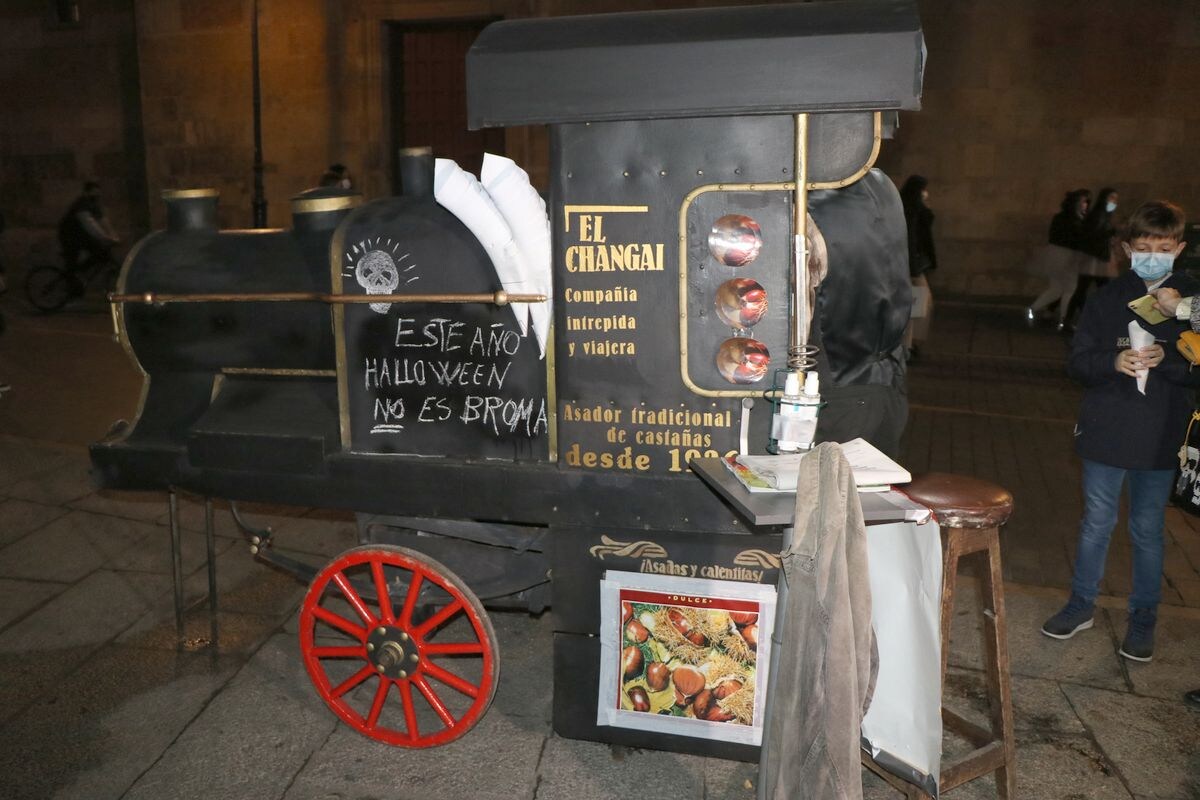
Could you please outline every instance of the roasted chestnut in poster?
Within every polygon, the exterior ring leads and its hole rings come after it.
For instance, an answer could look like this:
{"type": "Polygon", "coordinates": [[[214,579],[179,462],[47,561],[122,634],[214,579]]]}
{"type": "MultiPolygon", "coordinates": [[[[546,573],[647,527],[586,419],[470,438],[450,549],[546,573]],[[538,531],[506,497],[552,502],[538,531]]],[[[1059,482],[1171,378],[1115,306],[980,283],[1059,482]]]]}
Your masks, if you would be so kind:
{"type": "Polygon", "coordinates": [[[625,630],[625,636],[628,641],[637,644],[646,642],[649,636],[649,632],[643,624],[636,620],[631,619],[626,623],[625,630]]]}
{"type": "Polygon", "coordinates": [[[633,711],[646,712],[650,711],[650,702],[649,697],[645,689],[640,686],[633,686],[626,693],[633,706],[633,711]]]}
{"type": "Polygon", "coordinates": [[[735,715],[721,708],[714,700],[706,709],[700,718],[713,722],[726,722],[734,719],[735,715]]]}
{"type": "Polygon", "coordinates": [[[635,677],[642,672],[644,660],[643,654],[639,648],[631,645],[624,648],[622,652],[622,667],[624,678],[627,680],[635,677]]]}
{"type": "Polygon", "coordinates": [[[729,617],[736,626],[740,627],[757,622],[758,614],[753,612],[749,612],[729,611],[729,617]]]}
{"type": "Polygon", "coordinates": [[[666,665],[662,662],[654,661],[649,664],[646,668],[646,681],[649,688],[653,691],[660,691],[666,688],[670,680],[670,674],[666,665]]]}
{"type": "Polygon", "coordinates": [[[758,624],[750,624],[740,629],[741,636],[751,648],[757,649],[758,639],[758,624]]]}
{"type": "Polygon", "coordinates": [[[683,613],[673,608],[668,610],[667,614],[672,626],[682,636],[686,637],[691,630],[691,623],[683,613]]]}
{"type": "Polygon", "coordinates": [[[705,678],[699,671],[691,667],[679,666],[672,673],[671,679],[678,693],[686,699],[691,697],[704,688],[705,678]]]}

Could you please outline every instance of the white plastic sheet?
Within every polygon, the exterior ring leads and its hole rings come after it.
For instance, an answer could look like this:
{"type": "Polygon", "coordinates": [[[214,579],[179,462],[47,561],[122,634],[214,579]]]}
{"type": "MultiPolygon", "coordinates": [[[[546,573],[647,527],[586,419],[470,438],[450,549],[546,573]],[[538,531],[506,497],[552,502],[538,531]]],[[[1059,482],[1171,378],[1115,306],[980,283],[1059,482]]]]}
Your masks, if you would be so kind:
{"type": "Polygon", "coordinates": [[[936,779],[940,772],[942,730],[940,666],[941,539],[938,525],[932,521],[919,525],[908,522],[867,526],[873,625],[879,650],[879,670],[872,703],[861,725],[862,736],[869,742],[874,758],[882,752],[912,767],[914,771],[936,779]]]}
{"type": "Polygon", "coordinates": [[[545,356],[552,316],[552,251],[550,223],[545,203],[531,184],[527,173],[510,159],[485,152],[481,173],[481,182],[509,226],[528,272],[532,292],[546,295],[547,302],[528,304],[528,310],[541,355],[545,356]]]}
{"type": "MultiPolygon", "coordinates": [[[[530,272],[516,243],[512,230],[486,190],[473,175],[463,170],[451,159],[435,159],[434,195],[437,202],[451,212],[474,234],[490,257],[505,291],[512,293],[531,293],[534,289],[530,272]]],[[[522,334],[526,334],[528,329],[528,305],[514,303],[510,304],[522,334]]]]}

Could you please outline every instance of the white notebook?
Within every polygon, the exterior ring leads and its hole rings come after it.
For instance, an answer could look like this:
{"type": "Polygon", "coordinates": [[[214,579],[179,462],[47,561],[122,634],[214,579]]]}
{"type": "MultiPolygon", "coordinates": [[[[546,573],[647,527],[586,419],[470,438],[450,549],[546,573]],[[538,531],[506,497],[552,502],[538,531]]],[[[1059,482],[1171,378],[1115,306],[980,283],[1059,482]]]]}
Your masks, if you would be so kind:
{"type": "MultiPolygon", "coordinates": [[[[853,473],[858,491],[885,491],[891,485],[911,482],[911,474],[861,437],[840,445],[853,473]]],[[[747,455],[738,456],[736,461],[760,477],[772,488],[778,491],[795,491],[797,482],[800,461],[808,454],[794,454],[757,456],[747,455]]]]}

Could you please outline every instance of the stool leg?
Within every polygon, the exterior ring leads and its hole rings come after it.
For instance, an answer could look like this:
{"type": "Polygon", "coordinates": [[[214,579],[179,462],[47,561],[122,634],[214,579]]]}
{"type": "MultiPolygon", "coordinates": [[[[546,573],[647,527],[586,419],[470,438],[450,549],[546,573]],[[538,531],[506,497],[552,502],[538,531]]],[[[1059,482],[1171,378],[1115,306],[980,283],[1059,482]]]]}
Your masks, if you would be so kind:
{"type": "Polygon", "coordinates": [[[945,539],[943,547],[943,573],[941,603],[941,628],[940,657],[941,682],[944,687],[950,644],[958,564],[962,548],[962,539],[958,529],[945,529],[945,539]]]}
{"type": "Polygon", "coordinates": [[[1016,797],[1015,780],[1015,748],[1005,602],[1004,598],[999,537],[997,528],[988,531],[987,566],[982,584],[985,613],[984,629],[986,674],[991,721],[994,734],[1004,743],[1005,765],[996,771],[996,781],[999,797],[1003,800],[1016,797]]]}

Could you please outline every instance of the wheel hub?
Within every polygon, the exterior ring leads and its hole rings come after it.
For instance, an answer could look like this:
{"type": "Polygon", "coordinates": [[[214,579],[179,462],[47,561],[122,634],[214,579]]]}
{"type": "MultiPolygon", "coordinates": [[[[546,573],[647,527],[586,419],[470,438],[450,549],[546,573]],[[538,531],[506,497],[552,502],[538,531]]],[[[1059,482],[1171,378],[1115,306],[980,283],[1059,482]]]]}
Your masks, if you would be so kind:
{"type": "Polygon", "coordinates": [[[406,679],[416,672],[420,664],[420,657],[415,643],[407,632],[398,627],[383,625],[373,629],[367,638],[366,647],[368,659],[380,675],[397,680],[406,679]]]}

